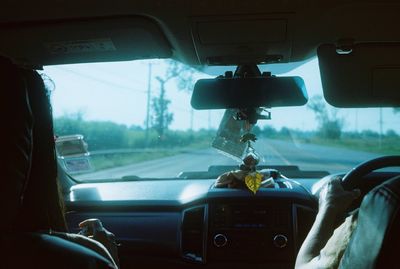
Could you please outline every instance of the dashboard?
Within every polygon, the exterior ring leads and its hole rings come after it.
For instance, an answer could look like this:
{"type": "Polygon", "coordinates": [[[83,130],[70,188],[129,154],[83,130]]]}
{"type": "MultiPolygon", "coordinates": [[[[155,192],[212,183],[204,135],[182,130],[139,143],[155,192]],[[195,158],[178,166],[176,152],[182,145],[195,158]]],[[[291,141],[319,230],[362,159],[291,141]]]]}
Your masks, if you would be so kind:
{"type": "Polygon", "coordinates": [[[298,180],[282,179],[276,180],[274,186],[260,189],[255,195],[247,190],[237,189],[214,188],[215,179],[186,180],[182,179],[171,179],[105,183],[87,183],[75,185],[71,189],[69,199],[66,204],[68,209],[67,220],[71,232],[78,232],[78,222],[88,218],[99,218],[107,229],[113,232],[121,244],[119,251],[122,268],[136,268],[140,267],[155,268],[248,268],[250,262],[252,268],[293,268],[296,255],[314,220],[318,206],[316,201],[309,190],[315,180],[307,179],[298,180]]]}

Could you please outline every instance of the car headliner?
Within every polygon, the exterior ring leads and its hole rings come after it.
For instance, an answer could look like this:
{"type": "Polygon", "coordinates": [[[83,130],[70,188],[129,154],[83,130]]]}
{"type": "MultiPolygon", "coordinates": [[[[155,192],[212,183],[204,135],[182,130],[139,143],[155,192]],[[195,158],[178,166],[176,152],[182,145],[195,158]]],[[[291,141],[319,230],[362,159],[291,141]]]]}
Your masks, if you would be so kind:
{"type": "MultiPolygon", "coordinates": [[[[154,0],[137,1],[127,0],[102,1],[90,0],[76,0],[12,1],[3,2],[0,11],[0,32],[2,39],[0,46],[0,54],[13,58],[16,62],[31,66],[87,62],[127,60],[151,58],[174,58],[192,66],[217,65],[231,65],[240,63],[255,62],[274,63],[278,58],[281,63],[296,62],[277,72],[284,72],[299,65],[298,61],[304,61],[316,55],[316,48],[323,43],[340,44],[349,40],[356,42],[375,42],[400,41],[400,31],[393,31],[393,27],[399,24],[400,3],[396,1],[324,1],[316,0],[300,1],[296,0],[276,1],[252,0],[248,1],[204,0],[191,1],[183,0],[166,1],[154,0]],[[68,52],[61,53],[54,50],[54,46],[65,46],[68,52]],[[83,42],[89,49],[76,49],[76,42],[83,42]],[[107,42],[109,49],[99,48],[99,42],[107,42]],[[154,46],[137,45],[141,39],[154,46]]],[[[219,69],[209,69],[209,73],[218,73],[219,69]]]]}

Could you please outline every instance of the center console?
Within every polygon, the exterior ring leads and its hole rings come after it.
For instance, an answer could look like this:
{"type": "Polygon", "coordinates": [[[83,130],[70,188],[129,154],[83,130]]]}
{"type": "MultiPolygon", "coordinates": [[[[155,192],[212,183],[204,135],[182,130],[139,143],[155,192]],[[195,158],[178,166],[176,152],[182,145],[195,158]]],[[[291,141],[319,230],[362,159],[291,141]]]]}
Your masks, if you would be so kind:
{"type": "Polygon", "coordinates": [[[294,263],[297,252],[313,221],[314,213],[306,208],[295,204],[287,200],[264,200],[244,201],[234,200],[209,201],[209,203],[184,210],[181,234],[181,253],[184,259],[197,263],[252,262],[261,264],[270,263],[283,263],[290,264],[294,263]]]}
{"type": "Polygon", "coordinates": [[[207,257],[208,261],[252,261],[256,262],[275,261],[286,261],[294,259],[295,251],[293,231],[294,231],[293,206],[289,203],[276,205],[263,203],[234,203],[215,203],[209,204],[207,244],[207,257]]]}

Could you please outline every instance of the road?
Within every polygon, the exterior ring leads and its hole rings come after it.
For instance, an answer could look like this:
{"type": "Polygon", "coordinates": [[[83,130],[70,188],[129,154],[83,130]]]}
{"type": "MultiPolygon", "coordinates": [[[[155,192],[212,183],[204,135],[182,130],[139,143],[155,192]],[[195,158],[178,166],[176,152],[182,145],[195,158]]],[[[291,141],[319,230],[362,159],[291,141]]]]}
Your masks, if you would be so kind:
{"type": "MultiPolygon", "coordinates": [[[[324,170],[332,173],[341,172],[345,172],[352,168],[361,162],[381,156],[377,154],[312,144],[305,144],[294,141],[287,141],[260,139],[254,144],[256,149],[263,158],[261,164],[272,165],[297,165],[303,170],[324,170]]],[[[104,170],[77,176],[76,178],[81,180],[116,178],[121,178],[122,176],[135,175],[142,177],[175,177],[182,171],[206,171],[210,165],[227,165],[238,164],[237,161],[220,153],[214,149],[210,148],[208,149],[196,150],[189,152],[163,158],[104,170]]]]}

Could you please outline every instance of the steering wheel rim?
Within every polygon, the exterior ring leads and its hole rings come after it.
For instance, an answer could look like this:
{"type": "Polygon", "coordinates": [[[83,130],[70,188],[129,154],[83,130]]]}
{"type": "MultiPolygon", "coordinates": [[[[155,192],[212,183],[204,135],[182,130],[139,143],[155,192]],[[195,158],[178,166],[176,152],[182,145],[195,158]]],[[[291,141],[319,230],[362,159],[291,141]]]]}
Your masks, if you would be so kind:
{"type": "Polygon", "coordinates": [[[400,166],[400,155],[394,155],[390,156],[386,156],[373,159],[365,162],[355,167],[345,175],[342,179],[342,185],[345,190],[351,190],[358,187],[362,182],[362,178],[375,170],[383,168],[396,166],[400,166]]]}

